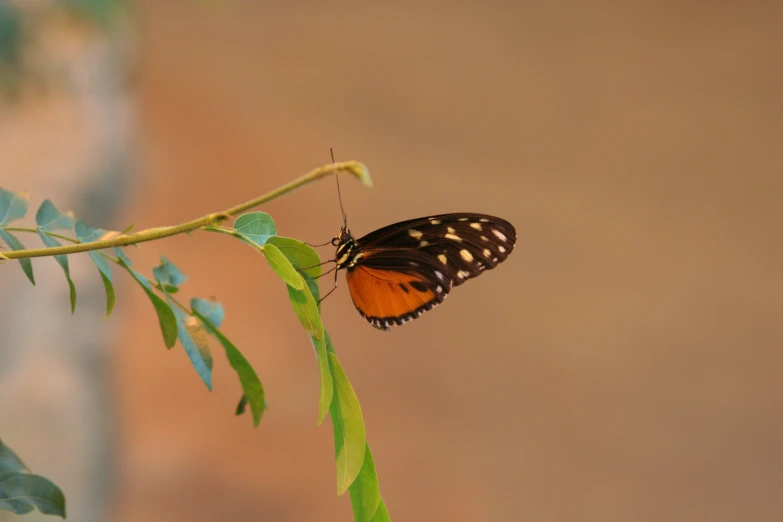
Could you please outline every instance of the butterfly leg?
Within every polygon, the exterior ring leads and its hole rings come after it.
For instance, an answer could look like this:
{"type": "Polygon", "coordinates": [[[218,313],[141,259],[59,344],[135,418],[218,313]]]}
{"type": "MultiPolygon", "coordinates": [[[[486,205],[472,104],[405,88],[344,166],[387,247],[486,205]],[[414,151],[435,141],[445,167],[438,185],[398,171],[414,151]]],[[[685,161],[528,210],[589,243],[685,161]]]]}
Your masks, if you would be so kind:
{"type": "Polygon", "coordinates": [[[324,265],[328,263],[334,263],[337,261],[335,260],[328,260],[321,263],[314,265],[306,267],[297,267],[298,270],[306,270],[320,266],[324,265]]]}
{"type": "Polygon", "coordinates": [[[334,287],[324,296],[320,299],[319,300],[317,304],[320,305],[321,302],[333,292],[337,289],[338,283],[338,277],[339,271],[335,270],[334,271],[335,276],[334,279],[334,287]]]}

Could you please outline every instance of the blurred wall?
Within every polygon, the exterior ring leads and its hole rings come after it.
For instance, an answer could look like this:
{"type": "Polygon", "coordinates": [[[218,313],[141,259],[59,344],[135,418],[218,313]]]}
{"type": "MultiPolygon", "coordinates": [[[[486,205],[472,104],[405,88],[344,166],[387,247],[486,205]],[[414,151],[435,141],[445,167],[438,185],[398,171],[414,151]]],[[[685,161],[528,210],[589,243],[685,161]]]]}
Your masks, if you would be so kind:
{"type": "MultiPolygon", "coordinates": [[[[781,4],[767,2],[510,3],[178,2],[138,2],[143,48],[134,78],[141,119],[140,190],[124,220],[143,227],[177,223],[249,199],[328,161],[330,145],[340,159],[357,159],[369,165],[376,186],[371,191],[347,180],[341,187],[351,229],[360,235],[392,222],[437,212],[470,211],[498,214],[514,223],[520,235],[514,255],[496,270],[456,290],[444,305],[388,335],[373,329],[356,314],[344,283],[324,304],[325,319],[363,408],[385,499],[394,520],[699,521],[775,520],[783,517],[780,383],[783,300],[781,182],[781,4]]],[[[119,472],[113,521],[351,520],[349,499],[336,498],[331,427],[316,428],[318,376],[311,348],[289,307],[284,289],[257,254],[225,237],[203,235],[160,241],[133,252],[137,266],[150,267],[163,252],[191,277],[186,293],[218,296],[227,308],[226,334],[248,355],[264,382],[271,406],[259,428],[230,414],[240,391],[229,367],[216,351],[215,393],[207,394],[180,348],[165,351],[146,297],[128,285],[118,298],[124,321],[113,367],[119,399],[119,472]]],[[[328,240],[341,225],[334,184],[328,179],[267,205],[281,233],[315,243],[328,240]]]]}
{"type": "MultiPolygon", "coordinates": [[[[125,19],[107,11],[106,26],[89,19],[85,13],[66,9],[66,2],[57,0],[0,2],[0,186],[8,191],[28,191],[30,198],[26,219],[11,226],[34,226],[36,210],[48,198],[62,211],[70,210],[90,224],[110,228],[131,187],[134,108],[125,80],[131,37],[125,19]],[[15,26],[18,30],[18,55],[7,61],[14,36],[8,33],[15,26]]],[[[32,470],[54,481],[66,494],[68,519],[84,522],[105,521],[111,501],[115,456],[113,441],[115,401],[110,368],[116,330],[124,311],[119,310],[112,321],[105,321],[105,296],[98,272],[86,256],[69,257],[70,273],[77,289],[76,311],[71,316],[67,281],[54,259],[33,259],[36,286],[31,286],[15,260],[0,266],[0,436],[32,470]]],[[[0,521],[21,520],[32,522],[52,519],[36,511],[22,518],[0,510],[0,521]]],[[[35,234],[13,232],[28,249],[43,246],[35,234]]]]}

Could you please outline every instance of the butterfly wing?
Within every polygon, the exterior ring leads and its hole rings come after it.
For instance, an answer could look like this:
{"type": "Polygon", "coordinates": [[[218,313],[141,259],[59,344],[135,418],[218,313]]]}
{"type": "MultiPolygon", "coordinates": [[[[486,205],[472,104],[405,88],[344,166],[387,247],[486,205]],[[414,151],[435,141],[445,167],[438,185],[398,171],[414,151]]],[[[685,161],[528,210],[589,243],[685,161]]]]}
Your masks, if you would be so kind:
{"type": "Polygon", "coordinates": [[[353,268],[347,272],[346,279],[354,304],[362,316],[376,328],[387,330],[393,325],[401,325],[408,321],[418,317],[444,300],[451,287],[451,275],[434,263],[430,257],[414,249],[383,249],[364,252],[361,258],[353,268]]]}
{"type": "Polygon", "coordinates": [[[361,315],[377,328],[388,330],[391,325],[402,324],[421,315],[443,301],[451,288],[481,274],[484,270],[493,268],[508,257],[516,241],[515,227],[503,219],[481,214],[458,213],[439,215],[405,221],[387,226],[357,240],[356,264],[347,274],[348,285],[354,302],[361,315]]]}
{"type": "Polygon", "coordinates": [[[485,270],[493,268],[506,259],[513,249],[516,241],[516,231],[508,221],[489,215],[470,213],[453,213],[432,216],[400,222],[380,229],[357,240],[357,244],[361,250],[370,250],[396,248],[415,249],[431,257],[444,272],[452,275],[453,285],[458,286],[468,279],[478,276],[485,270]]]}

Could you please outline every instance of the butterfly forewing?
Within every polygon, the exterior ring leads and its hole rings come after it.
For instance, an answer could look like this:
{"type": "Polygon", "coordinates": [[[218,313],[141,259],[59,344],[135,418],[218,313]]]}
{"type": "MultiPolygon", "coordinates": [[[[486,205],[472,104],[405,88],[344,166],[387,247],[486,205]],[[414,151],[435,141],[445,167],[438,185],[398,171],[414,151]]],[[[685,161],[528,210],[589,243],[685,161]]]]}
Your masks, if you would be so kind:
{"type": "Polygon", "coordinates": [[[364,318],[381,330],[414,319],[443,301],[451,288],[492,268],[507,258],[516,243],[515,227],[503,219],[482,214],[458,213],[439,215],[405,221],[387,226],[356,240],[350,262],[346,262],[348,285],[355,305],[364,318]]]}
{"type": "Polygon", "coordinates": [[[516,239],[515,228],[508,222],[500,218],[479,214],[458,213],[439,215],[405,221],[382,228],[358,240],[357,244],[361,250],[386,249],[395,248],[416,249],[429,255],[441,265],[443,270],[453,275],[453,284],[458,285],[505,260],[513,249],[516,239]]]}

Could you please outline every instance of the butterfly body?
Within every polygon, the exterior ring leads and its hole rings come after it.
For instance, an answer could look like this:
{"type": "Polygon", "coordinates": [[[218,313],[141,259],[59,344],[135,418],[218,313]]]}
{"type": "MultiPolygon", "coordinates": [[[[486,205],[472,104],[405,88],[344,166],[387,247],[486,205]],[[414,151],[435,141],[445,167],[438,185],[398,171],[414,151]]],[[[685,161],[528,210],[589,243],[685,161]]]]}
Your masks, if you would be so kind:
{"type": "Polygon", "coordinates": [[[358,239],[353,237],[345,224],[334,239],[336,267],[347,271],[346,279],[353,301],[360,314],[376,328],[388,331],[392,325],[401,325],[420,316],[442,302],[453,288],[497,265],[509,256],[517,239],[515,229],[509,222],[497,217],[471,213],[455,213],[438,215],[409,220],[384,227],[358,239]]]}

